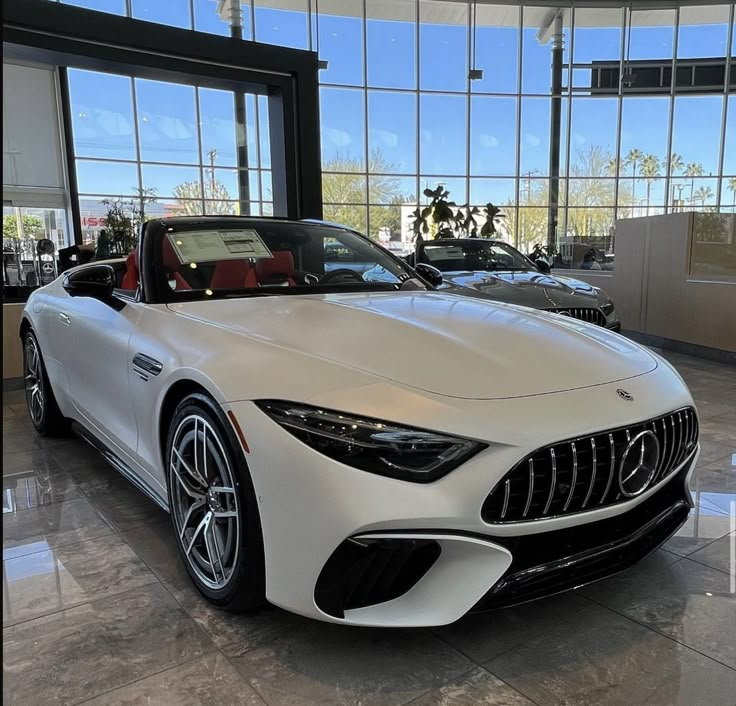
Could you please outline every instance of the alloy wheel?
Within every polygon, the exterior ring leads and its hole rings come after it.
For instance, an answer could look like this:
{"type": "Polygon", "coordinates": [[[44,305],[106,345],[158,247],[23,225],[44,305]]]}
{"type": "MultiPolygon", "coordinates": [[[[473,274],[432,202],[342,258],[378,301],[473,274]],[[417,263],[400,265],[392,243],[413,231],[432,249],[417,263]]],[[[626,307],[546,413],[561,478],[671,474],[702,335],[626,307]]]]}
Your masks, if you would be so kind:
{"type": "Polygon", "coordinates": [[[37,425],[41,423],[45,407],[45,399],[43,387],[43,376],[40,352],[33,336],[29,335],[25,338],[24,355],[24,384],[28,408],[33,422],[37,425]]]}
{"type": "Polygon", "coordinates": [[[208,588],[217,590],[226,587],[237,567],[240,539],[240,508],[233,470],[218,432],[204,417],[192,413],[181,421],[173,437],[169,459],[172,488],[172,510],[176,529],[186,560],[196,575],[208,588]]]}

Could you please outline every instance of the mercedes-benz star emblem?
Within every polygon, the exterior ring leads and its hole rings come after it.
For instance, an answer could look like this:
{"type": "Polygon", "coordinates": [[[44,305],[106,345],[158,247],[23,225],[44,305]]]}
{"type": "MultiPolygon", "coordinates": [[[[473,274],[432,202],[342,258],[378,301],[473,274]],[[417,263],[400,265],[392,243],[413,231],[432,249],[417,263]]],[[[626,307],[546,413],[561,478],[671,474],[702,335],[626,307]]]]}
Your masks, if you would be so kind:
{"type": "Polygon", "coordinates": [[[616,390],[616,391],[620,398],[621,398],[626,401],[633,401],[633,396],[625,390],[620,388],[616,390]]]}
{"type": "Polygon", "coordinates": [[[623,495],[627,497],[634,497],[644,492],[652,481],[658,467],[660,452],[659,442],[653,431],[645,430],[636,435],[629,442],[623,455],[619,468],[619,486],[623,495]]]}

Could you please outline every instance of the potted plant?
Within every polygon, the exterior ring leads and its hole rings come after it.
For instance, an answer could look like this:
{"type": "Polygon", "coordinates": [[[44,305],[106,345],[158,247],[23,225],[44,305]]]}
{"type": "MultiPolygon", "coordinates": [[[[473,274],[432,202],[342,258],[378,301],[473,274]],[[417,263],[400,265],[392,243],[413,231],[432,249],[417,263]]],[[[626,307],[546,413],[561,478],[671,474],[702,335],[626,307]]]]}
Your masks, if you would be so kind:
{"type": "Polygon", "coordinates": [[[418,208],[413,212],[414,220],[412,227],[416,240],[431,234],[433,238],[476,237],[492,238],[497,232],[496,224],[497,220],[504,217],[499,208],[489,202],[484,208],[482,212],[476,207],[468,204],[459,208],[456,203],[448,200],[449,192],[440,185],[435,190],[425,189],[423,193],[427,198],[431,199],[429,204],[422,208],[418,208]],[[482,214],[483,222],[479,230],[477,217],[482,214]]]}
{"type": "Polygon", "coordinates": [[[138,189],[138,198],[127,200],[120,198],[106,199],[101,202],[107,206],[106,221],[106,230],[101,231],[97,243],[96,258],[101,259],[121,257],[126,257],[137,245],[139,228],[146,219],[145,210],[146,203],[156,202],[156,188],[151,188],[138,189]]]}

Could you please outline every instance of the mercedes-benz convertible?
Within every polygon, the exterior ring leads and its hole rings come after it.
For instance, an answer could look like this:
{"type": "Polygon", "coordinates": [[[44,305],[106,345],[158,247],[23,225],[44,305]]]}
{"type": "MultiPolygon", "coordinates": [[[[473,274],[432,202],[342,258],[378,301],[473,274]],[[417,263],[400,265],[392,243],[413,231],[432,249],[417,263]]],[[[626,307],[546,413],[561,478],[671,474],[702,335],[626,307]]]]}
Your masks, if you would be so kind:
{"type": "Polygon", "coordinates": [[[698,454],[698,418],[688,389],[673,368],[656,354],[599,326],[537,310],[435,290],[432,269],[414,268],[355,232],[323,223],[238,217],[158,218],[143,225],[137,249],[126,258],[77,266],[30,296],[22,320],[26,396],[32,421],[39,434],[54,435],[73,430],[96,447],[126,477],[171,514],[178,551],[194,584],[212,603],[233,610],[251,610],[268,602],[310,617],[338,623],[380,626],[424,626],[451,623],[470,611],[502,607],[576,587],[629,567],[667,540],[686,520],[692,504],[687,484],[698,454]]]}

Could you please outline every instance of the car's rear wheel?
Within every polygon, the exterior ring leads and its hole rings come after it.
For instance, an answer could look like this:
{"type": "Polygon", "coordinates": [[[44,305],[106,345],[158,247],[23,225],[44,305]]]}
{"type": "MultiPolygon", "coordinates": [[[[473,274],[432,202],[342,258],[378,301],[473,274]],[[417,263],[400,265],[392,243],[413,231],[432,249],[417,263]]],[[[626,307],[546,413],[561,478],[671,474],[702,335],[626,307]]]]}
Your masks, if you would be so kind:
{"type": "Polygon", "coordinates": [[[243,452],[226,417],[217,404],[206,395],[195,393],[182,400],[177,407],[169,429],[166,450],[169,501],[178,548],[189,574],[200,592],[214,604],[235,611],[253,610],[265,604],[265,589],[263,547],[259,513],[254,490],[243,452]]]}
{"type": "Polygon", "coordinates": [[[60,436],[68,433],[69,427],[68,420],[64,417],[59,408],[50,385],[37,339],[30,327],[23,336],[23,354],[24,388],[30,417],[34,428],[41,434],[45,436],[60,436]]]}

